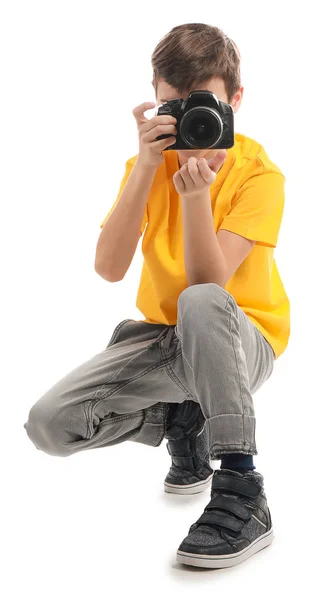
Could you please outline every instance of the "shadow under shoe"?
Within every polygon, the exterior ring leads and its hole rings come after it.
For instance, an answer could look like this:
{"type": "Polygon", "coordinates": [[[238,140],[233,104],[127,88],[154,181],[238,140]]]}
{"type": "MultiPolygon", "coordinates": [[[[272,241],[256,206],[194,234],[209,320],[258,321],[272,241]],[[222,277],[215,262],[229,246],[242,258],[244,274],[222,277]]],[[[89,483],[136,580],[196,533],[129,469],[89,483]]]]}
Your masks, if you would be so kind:
{"type": "Polygon", "coordinates": [[[172,460],[172,464],[164,482],[164,488],[166,492],[171,493],[187,495],[201,492],[210,486],[213,472],[209,462],[209,452],[208,439],[205,430],[205,420],[199,404],[193,401],[187,400],[180,404],[170,405],[167,418],[167,425],[165,437],[167,438],[167,448],[172,460]]]}

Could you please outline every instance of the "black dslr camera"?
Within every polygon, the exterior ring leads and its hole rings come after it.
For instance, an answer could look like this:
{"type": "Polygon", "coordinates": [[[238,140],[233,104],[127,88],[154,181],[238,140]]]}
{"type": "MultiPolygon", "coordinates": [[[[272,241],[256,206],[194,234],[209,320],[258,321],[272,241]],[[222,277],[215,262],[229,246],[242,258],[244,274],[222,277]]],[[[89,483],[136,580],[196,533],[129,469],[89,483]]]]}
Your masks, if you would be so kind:
{"type": "MultiPolygon", "coordinates": [[[[181,149],[203,149],[207,148],[220,149],[224,149],[231,148],[234,144],[234,132],[233,111],[232,106],[221,101],[211,92],[203,90],[196,90],[190,93],[186,101],[181,98],[168,101],[158,107],[156,115],[171,115],[177,119],[176,127],[177,131],[176,138],[176,142],[172,145],[168,146],[165,150],[181,149]]],[[[158,140],[170,137],[171,134],[163,134],[155,138],[158,140]]]]}

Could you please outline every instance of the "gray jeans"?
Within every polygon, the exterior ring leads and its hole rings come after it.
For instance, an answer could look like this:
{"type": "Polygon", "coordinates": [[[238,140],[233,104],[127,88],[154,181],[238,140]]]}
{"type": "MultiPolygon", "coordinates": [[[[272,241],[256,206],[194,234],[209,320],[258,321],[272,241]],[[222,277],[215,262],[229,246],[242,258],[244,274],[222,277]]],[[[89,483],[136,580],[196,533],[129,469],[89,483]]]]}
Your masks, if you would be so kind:
{"type": "Polygon", "coordinates": [[[106,348],[67,374],[45,393],[32,407],[24,427],[30,439],[37,448],[49,454],[65,457],[83,450],[113,445],[128,440],[155,446],[160,446],[166,431],[166,420],[169,403],[181,403],[188,399],[199,403],[204,415],[211,459],[218,459],[220,454],[236,452],[247,454],[257,454],[255,439],[255,418],[252,395],[273,372],[275,355],[271,346],[253,323],[238,306],[233,296],[217,284],[209,283],[189,286],[179,295],[177,325],[154,324],[127,319],[117,325],[106,348]]]}

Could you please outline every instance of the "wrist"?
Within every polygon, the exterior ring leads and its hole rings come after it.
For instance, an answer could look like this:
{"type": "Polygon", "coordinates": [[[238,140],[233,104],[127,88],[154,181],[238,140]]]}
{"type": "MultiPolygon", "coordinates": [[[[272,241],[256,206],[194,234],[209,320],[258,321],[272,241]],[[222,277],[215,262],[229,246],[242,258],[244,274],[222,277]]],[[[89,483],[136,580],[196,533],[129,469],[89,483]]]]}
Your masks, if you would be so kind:
{"type": "Polygon", "coordinates": [[[185,194],[181,194],[182,201],[183,200],[191,200],[195,202],[209,201],[210,199],[210,191],[208,187],[207,189],[203,190],[199,190],[196,192],[185,194]]]}
{"type": "Polygon", "coordinates": [[[142,162],[142,159],[138,156],[137,158],[134,166],[136,166],[138,171],[142,173],[156,174],[155,173],[159,165],[153,165],[142,162]]]}
{"type": "Polygon", "coordinates": [[[146,179],[153,179],[157,170],[157,167],[152,165],[148,165],[144,163],[141,162],[141,160],[137,159],[134,165],[133,169],[137,174],[138,177],[143,180],[146,179]]]}

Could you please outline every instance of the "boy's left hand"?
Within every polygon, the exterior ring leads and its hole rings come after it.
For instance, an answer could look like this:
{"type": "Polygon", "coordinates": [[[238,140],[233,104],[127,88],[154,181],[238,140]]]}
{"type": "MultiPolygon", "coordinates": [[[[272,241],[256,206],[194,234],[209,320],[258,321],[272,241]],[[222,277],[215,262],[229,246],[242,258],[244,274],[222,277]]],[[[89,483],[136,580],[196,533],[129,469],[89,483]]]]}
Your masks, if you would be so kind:
{"type": "Polygon", "coordinates": [[[184,197],[190,197],[198,195],[202,191],[208,189],[215,181],[217,173],[222,166],[226,158],[227,152],[226,150],[219,150],[216,156],[208,160],[203,157],[199,159],[195,157],[190,157],[186,163],[173,175],[173,183],[178,194],[184,197]]]}

